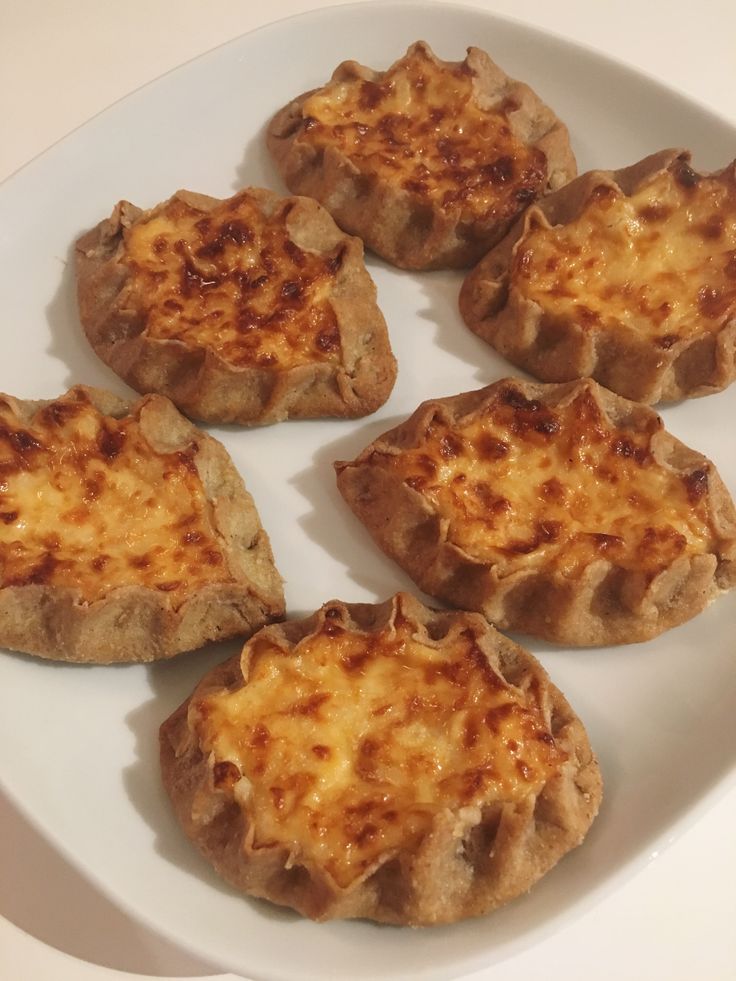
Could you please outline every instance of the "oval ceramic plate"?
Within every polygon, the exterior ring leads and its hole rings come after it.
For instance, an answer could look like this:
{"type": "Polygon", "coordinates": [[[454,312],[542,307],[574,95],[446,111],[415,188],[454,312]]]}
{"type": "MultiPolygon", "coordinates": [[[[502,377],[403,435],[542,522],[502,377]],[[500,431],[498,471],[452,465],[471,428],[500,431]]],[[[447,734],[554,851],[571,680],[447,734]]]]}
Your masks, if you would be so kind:
{"type": "MultiPolygon", "coordinates": [[[[0,657],[0,774],[4,787],[56,845],[129,912],[221,967],[259,978],[450,978],[488,965],[531,943],[621,879],[733,772],[736,701],[731,639],[736,598],[731,594],[689,624],[645,645],[620,649],[570,652],[530,643],[587,725],[605,773],[607,799],[588,840],[523,899],[488,918],[419,933],[358,922],[316,925],[278,908],[241,897],[220,882],[182,836],[158,783],[157,728],[209,667],[236,648],[212,648],[155,666],[88,668],[41,662],[15,653],[0,657]]],[[[120,197],[148,208],[182,186],[222,197],[249,183],[282,188],[264,150],[264,128],[271,115],[291,97],[324,81],[345,57],[383,68],[422,36],[446,59],[460,59],[469,43],[486,49],[508,73],[529,82],[569,125],[580,168],[622,166],[666,145],[689,146],[699,167],[718,167],[731,158],[736,139],[735,129],[651,81],[565,42],[473,10],[422,4],[373,3],[319,11],[270,26],[230,43],[138,91],[62,141],[0,188],[0,259],[3,317],[22,342],[4,348],[0,388],[23,397],[49,398],[77,382],[126,390],[89,350],[78,326],[70,251],[77,236],[106,215],[120,197]]],[[[455,306],[460,274],[409,275],[369,258],[401,371],[393,397],[377,415],[357,422],[288,423],[258,431],[213,430],[231,452],[258,504],[286,584],[289,609],[293,614],[308,612],[329,598],[371,602],[411,583],[375,549],[336,493],[331,462],[346,459],[428,397],[479,387],[512,371],[462,325],[455,306]]],[[[719,422],[736,414],[736,390],[665,410],[666,423],[677,436],[712,457],[732,490],[736,489],[736,463],[719,422]]]]}

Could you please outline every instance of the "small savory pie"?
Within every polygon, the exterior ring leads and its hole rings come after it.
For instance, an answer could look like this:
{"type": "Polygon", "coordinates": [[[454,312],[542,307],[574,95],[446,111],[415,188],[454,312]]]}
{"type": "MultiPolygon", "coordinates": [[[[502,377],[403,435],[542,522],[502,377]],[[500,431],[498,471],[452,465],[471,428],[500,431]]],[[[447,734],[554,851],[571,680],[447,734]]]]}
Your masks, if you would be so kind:
{"type": "Polygon", "coordinates": [[[691,618],[736,581],[736,509],[712,463],[671,436],[654,410],[613,395],[589,379],[555,386],[505,379],[478,391],[423,403],[407,421],[377,439],[352,462],[336,463],[340,492],[383,550],[401,566],[425,592],[461,608],[480,611],[495,625],[571,645],[604,645],[643,641],[691,618]]]}
{"type": "Polygon", "coordinates": [[[624,397],[648,403],[706,395],[724,389],[736,377],[736,163],[708,176],[693,171],[686,152],[667,149],[620,171],[592,171],[536,204],[466,278],[460,297],[460,310],[469,327],[515,364],[544,381],[564,381],[590,376],[624,397]]]}
{"type": "Polygon", "coordinates": [[[332,600],[307,619],[264,628],[247,643],[243,653],[215,669],[160,729],[163,780],[183,828],[221,875],[244,892],[292,907],[315,920],[361,917],[394,924],[432,925],[484,914],[524,892],[583,839],[598,810],[602,791],[600,772],[581,723],[535,659],[475,614],[432,611],[405,593],[379,605],[351,605],[332,600]]]}
{"type": "Polygon", "coordinates": [[[266,190],[250,188],[225,201],[184,191],[146,213],[126,202],[77,243],[78,294],[81,320],[88,339],[100,358],[137,391],[164,394],[189,416],[213,423],[265,424],[290,418],[355,417],[375,411],[389,396],[397,373],[383,316],[376,304],[376,288],[364,265],[362,242],[341,232],[326,211],[313,201],[298,197],[284,198],[266,190]]]}
{"type": "Polygon", "coordinates": [[[280,110],[268,128],[268,147],[290,191],[313,196],[325,206],[344,230],[360,236],[369,248],[400,268],[417,269],[470,266],[504,235],[513,219],[537,197],[568,182],[577,172],[566,128],[529,87],[508,77],[482,50],[470,47],[464,62],[440,61],[425,42],[417,42],[386,72],[376,72],[353,61],[341,63],[326,86],[303,95],[280,110]]]}
{"type": "Polygon", "coordinates": [[[145,661],[170,657],[210,641],[249,634],[284,614],[282,584],[254,504],[224,447],[183,418],[168,400],[150,395],[132,404],[102,390],[78,386],[53,401],[21,401],[5,394],[0,397],[0,646],[52,659],[94,663],[145,661]]]}

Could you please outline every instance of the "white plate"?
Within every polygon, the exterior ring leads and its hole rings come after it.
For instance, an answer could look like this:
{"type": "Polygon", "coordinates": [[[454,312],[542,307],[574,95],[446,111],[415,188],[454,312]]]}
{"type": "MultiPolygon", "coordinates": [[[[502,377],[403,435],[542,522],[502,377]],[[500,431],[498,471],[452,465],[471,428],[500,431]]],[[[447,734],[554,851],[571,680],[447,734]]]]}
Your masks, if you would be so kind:
{"type": "MultiPolygon", "coordinates": [[[[420,933],[357,923],[314,925],[277,908],[238,897],[220,882],[182,837],[158,784],[156,727],[190,691],[200,674],[235,648],[214,648],[152,667],[87,668],[50,664],[11,653],[0,658],[0,777],[4,787],[58,848],[132,914],[211,961],[256,978],[448,978],[488,965],[535,941],[631,873],[734,773],[736,685],[732,662],[733,595],[690,623],[649,644],[615,650],[568,652],[530,643],[586,723],[607,779],[604,808],[587,842],[523,899],[493,917],[420,933]]],[[[422,4],[371,4],[315,12],[248,34],[144,88],[88,123],[0,187],[0,292],[8,342],[0,366],[0,389],[25,397],[49,397],[80,381],[124,392],[126,388],[91,354],[78,327],[69,249],[79,233],[101,219],[120,196],[149,207],[182,186],[222,196],[249,182],[280,187],[262,145],[265,121],[291,96],[321,82],[346,56],[384,67],[412,41],[423,36],[446,58],[459,58],[470,42],[488,50],[508,72],[530,82],[569,124],[581,169],[623,165],[665,145],[689,145],[701,167],[721,166],[733,155],[734,128],[649,80],[565,42],[470,9],[422,4]]],[[[451,394],[490,382],[509,369],[461,324],[455,308],[459,274],[407,275],[370,259],[401,371],[390,402],[372,418],[354,423],[292,423],[257,431],[213,430],[227,445],[256,499],[286,582],[290,612],[306,612],[333,595],[353,602],[383,598],[409,581],[376,551],[336,493],[330,462],[351,456],[428,396],[451,394]]],[[[736,466],[722,421],[734,419],[735,391],[669,409],[664,414],[673,433],[714,458],[731,490],[736,489],[736,466]]]]}

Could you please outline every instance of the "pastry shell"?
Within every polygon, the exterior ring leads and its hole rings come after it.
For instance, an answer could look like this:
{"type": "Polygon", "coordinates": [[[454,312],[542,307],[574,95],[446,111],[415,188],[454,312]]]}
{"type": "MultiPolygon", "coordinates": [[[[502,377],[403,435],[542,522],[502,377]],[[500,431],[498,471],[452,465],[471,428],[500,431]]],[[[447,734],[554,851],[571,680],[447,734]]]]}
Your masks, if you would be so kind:
{"type": "Polygon", "coordinates": [[[736,582],[736,507],[713,464],[668,433],[654,410],[616,396],[589,379],[558,385],[547,385],[506,378],[478,391],[426,401],[404,422],[376,439],[354,461],[335,463],[339,491],[383,551],[398,563],[424,592],[461,609],[480,611],[499,629],[513,630],[571,646],[598,646],[645,641],[692,618],[736,582]],[[444,419],[451,425],[482,415],[486,406],[510,383],[524,397],[547,407],[565,406],[587,390],[606,419],[626,431],[651,434],[649,447],[654,460],[678,475],[697,474],[702,478],[714,543],[711,552],[680,556],[653,577],[635,569],[622,568],[602,554],[585,566],[581,574],[569,578],[556,568],[514,566],[502,569],[494,562],[476,556],[451,540],[448,517],[397,475],[370,464],[373,453],[396,455],[419,444],[432,419],[444,419]]]}
{"type": "MultiPolygon", "coordinates": [[[[529,203],[529,197],[520,200],[515,214],[489,215],[470,220],[400,186],[395,180],[361,172],[352,159],[333,146],[323,151],[299,139],[303,120],[302,106],[317,90],[311,90],[294,99],[275,115],[268,127],[266,144],[289,190],[314,197],[328,209],[342,229],[363,239],[366,246],[393,265],[410,270],[469,267],[504,236],[517,214],[529,203]]],[[[560,187],[577,174],[567,128],[528,85],[510,78],[483,50],[470,46],[465,62],[445,62],[437,58],[426,43],[420,40],[408,49],[407,58],[418,52],[438,65],[450,68],[464,66],[473,77],[473,99],[483,110],[504,106],[510,130],[523,144],[541,150],[546,161],[546,180],[542,192],[560,187]]],[[[345,61],[332,74],[332,81],[380,82],[384,74],[352,61],[345,61]]]]}
{"type": "MultiPolygon", "coordinates": [[[[478,335],[511,362],[544,382],[561,382],[589,376],[623,397],[649,404],[707,395],[725,389],[736,378],[736,316],[727,317],[720,329],[699,331],[663,344],[620,323],[581,325],[562,316],[547,314],[535,301],[521,295],[510,280],[509,269],[524,234],[534,220],[556,227],[576,221],[598,188],[609,187],[631,197],[660,175],[684,167],[688,173],[700,177],[689,167],[690,153],[676,149],[668,149],[653,154],[628,167],[613,171],[595,170],[586,173],[559,190],[536,202],[504,237],[467,276],[460,291],[459,308],[465,323],[478,335]]],[[[711,176],[729,176],[736,182],[736,163],[711,176]]]]}
{"type": "Polygon", "coordinates": [[[523,894],[565,854],[581,843],[598,811],[602,794],[601,774],[583,725],[535,658],[474,614],[431,610],[407,594],[399,594],[379,605],[328,603],[307,619],[265,628],[257,637],[266,637],[288,653],[300,640],[320,630],[326,616],[338,614],[342,627],[372,637],[400,616],[408,620],[422,642],[441,648],[449,630],[459,623],[474,635],[478,649],[501,678],[539,708],[543,721],[564,759],[540,789],[513,803],[501,799],[482,807],[439,810],[429,831],[415,849],[405,849],[379,860],[347,887],[339,887],[325,869],[281,844],[253,848],[251,822],[236,794],[216,784],[213,755],[203,751],[189,716],[191,704],[208,692],[223,688],[234,691],[247,684],[249,649],[214,669],[160,728],[162,779],[183,829],[221,876],[242,892],[289,906],[311,919],[366,918],[385,923],[420,926],[446,923],[484,914],[523,894]]]}
{"type": "MultiPolygon", "coordinates": [[[[254,200],[267,223],[278,208],[291,202],[286,225],[290,240],[301,249],[321,255],[342,247],[342,263],[335,273],[329,297],[336,318],[342,351],[339,363],[317,361],[279,369],[253,365],[237,366],[225,360],[211,347],[148,335],[146,301],[137,295],[126,258],[126,234],[133,224],[154,218],[169,202],[145,212],[124,200],[118,203],[109,217],[79,239],[76,248],[79,316],[88,340],[100,358],[139,393],[154,392],[167,396],[188,416],[209,423],[266,424],[291,419],[327,417],[353,418],[371,413],[387,400],[396,378],[396,364],[390,346],[385,321],[377,305],[375,286],[364,265],[362,242],[341,232],[324,208],[304,197],[284,198],[267,189],[249,188],[245,192],[254,200]]],[[[185,190],[173,196],[206,216],[223,203],[218,199],[185,190]]]]}
{"type": "MultiPolygon", "coordinates": [[[[132,403],[102,390],[79,385],[68,394],[82,393],[102,415],[116,419],[131,417],[138,425],[153,454],[196,450],[192,457],[209,505],[210,520],[227,565],[230,581],[216,581],[167,592],[134,582],[114,588],[97,600],[87,601],[76,586],[33,583],[0,587],[0,646],[50,659],[82,663],[146,662],[170,657],[212,641],[247,635],[284,614],[283,586],[273,561],[269,539],[260,522],[256,506],[222,444],[194,427],[166,398],[152,395],[132,403]]],[[[52,401],[11,400],[18,417],[28,423],[52,401]]],[[[102,554],[106,543],[98,542],[102,554]]]]}

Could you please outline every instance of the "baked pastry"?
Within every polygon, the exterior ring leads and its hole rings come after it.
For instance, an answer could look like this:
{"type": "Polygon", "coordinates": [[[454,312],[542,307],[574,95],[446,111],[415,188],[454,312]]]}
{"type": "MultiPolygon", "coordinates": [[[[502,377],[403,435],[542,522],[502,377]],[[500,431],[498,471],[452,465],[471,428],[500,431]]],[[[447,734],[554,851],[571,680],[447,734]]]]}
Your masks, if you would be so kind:
{"type": "Polygon", "coordinates": [[[470,266],[504,235],[513,219],[539,195],[565,184],[577,173],[566,127],[528,86],[510,78],[480,49],[471,47],[464,62],[440,61],[425,42],[417,42],[386,72],[376,72],[353,61],[342,62],[326,85],[299,97],[281,110],[270,123],[267,136],[269,149],[290,191],[316,197],[346,231],[361,237],[369,248],[398,267],[416,269],[470,266]]]}
{"type": "Polygon", "coordinates": [[[432,611],[405,593],[377,606],[329,602],[308,619],[265,628],[247,643],[243,652],[206,676],[192,695],[161,727],[162,778],[183,828],[221,875],[240,890],[293,908],[315,920],[361,917],[394,924],[433,925],[485,913],[523,893],[584,837],[598,809],[602,791],[600,773],[582,724],[536,660],[474,614],[432,611]]]}
{"type": "Polygon", "coordinates": [[[611,394],[591,380],[549,386],[507,378],[478,391],[423,403],[407,421],[375,440],[355,461],[336,463],[339,490],[381,548],[401,566],[425,592],[464,609],[480,611],[499,628],[516,630],[569,645],[604,645],[643,641],[693,617],[736,580],[736,510],[713,464],[666,432],[655,411],[611,394]]]}
{"type": "Polygon", "coordinates": [[[87,337],[100,358],[136,390],[167,395],[184,413],[207,422],[270,423],[290,418],[353,417],[371,413],[389,397],[397,373],[384,319],[376,304],[376,289],[364,266],[362,243],[342,233],[318,203],[301,198],[283,198],[270,191],[250,188],[225,201],[184,191],[148,212],[121,201],[110,216],[77,242],[78,292],[81,318],[87,337]]]}
{"type": "Polygon", "coordinates": [[[165,398],[150,395],[132,404],[102,390],[78,386],[53,401],[30,401],[0,395],[0,646],[58,660],[101,663],[163,659],[212,641],[248,634],[284,614],[282,582],[275,569],[269,543],[250,496],[222,444],[194,428],[165,398]]]}
{"type": "Polygon", "coordinates": [[[647,403],[705,395],[726,388],[736,375],[736,163],[708,176],[696,173],[690,166],[688,153],[667,149],[620,171],[592,171],[534,205],[501,243],[491,250],[466,279],[460,295],[460,312],[470,328],[515,364],[544,381],[564,381],[589,375],[622,396],[647,403]]]}

